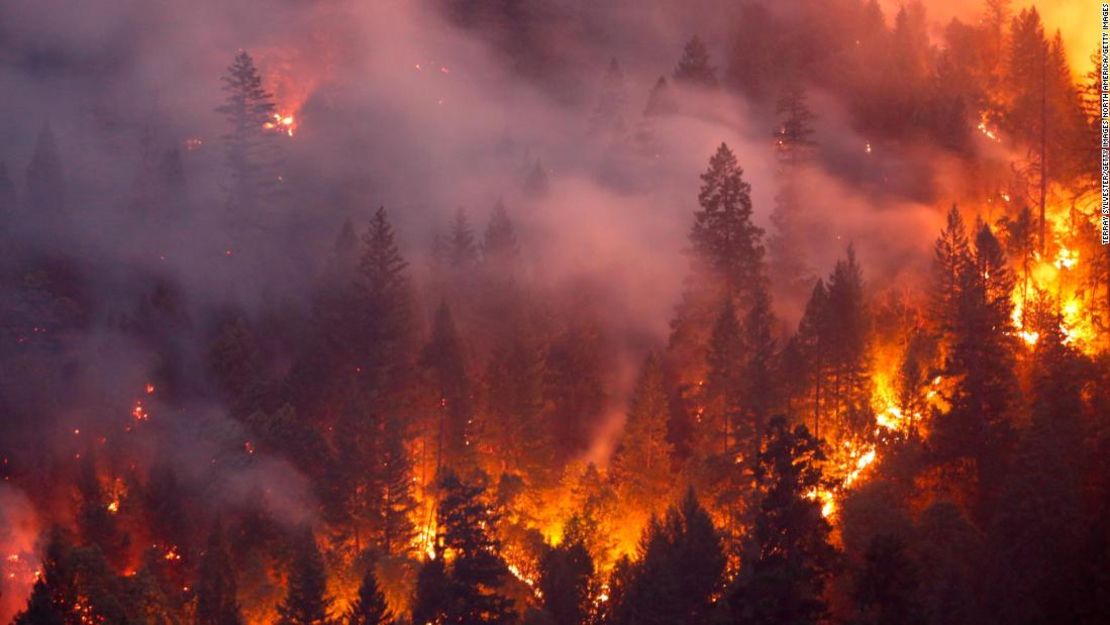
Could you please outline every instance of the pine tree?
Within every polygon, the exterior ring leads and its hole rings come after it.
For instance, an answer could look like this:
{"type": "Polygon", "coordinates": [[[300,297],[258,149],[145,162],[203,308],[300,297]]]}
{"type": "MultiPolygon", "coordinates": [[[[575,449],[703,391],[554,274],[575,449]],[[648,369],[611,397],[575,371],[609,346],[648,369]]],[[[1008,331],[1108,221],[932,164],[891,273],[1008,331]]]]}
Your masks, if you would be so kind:
{"type": "Polygon", "coordinates": [[[768,244],[770,272],[773,283],[791,300],[801,301],[813,278],[806,251],[808,247],[804,195],[801,188],[800,177],[804,166],[812,159],[816,144],[813,139],[813,115],[806,102],[805,92],[798,83],[790,81],[782,91],[776,104],[779,125],[774,134],[778,164],[776,175],[778,189],[770,220],[776,229],[768,244]]]}
{"type": "Polygon", "coordinates": [[[803,399],[802,405],[806,407],[805,413],[812,416],[814,436],[821,438],[822,421],[828,401],[827,376],[831,366],[826,348],[829,320],[828,290],[823,279],[819,279],[814,286],[793,341],[800,365],[795,373],[800,373],[804,383],[803,389],[806,395],[803,399]]]}
{"type": "Polygon", "coordinates": [[[641,543],[641,558],[621,600],[622,625],[664,625],[670,623],[688,623],[692,625],[704,625],[709,622],[715,596],[722,588],[725,559],[720,536],[691,489],[679,505],[670,509],[663,520],[653,520],[641,543]]]}
{"type": "Polygon", "coordinates": [[[760,455],[757,475],[763,494],[746,547],[743,567],[729,597],[734,622],[749,625],[791,623],[800,625],[819,622],[828,613],[823,590],[838,563],[838,551],[829,543],[831,526],[821,513],[821,504],[809,494],[826,486],[820,467],[825,455],[821,445],[802,424],[790,429],[782,416],[771,420],[765,451],[760,455]]]}
{"type": "Polygon", "coordinates": [[[713,277],[722,281],[728,295],[748,295],[764,280],[762,269],[763,249],[761,242],[762,231],[752,223],[751,185],[743,180],[743,172],[729,147],[722,143],[710,161],[708,170],[701,175],[702,183],[698,198],[701,209],[695,213],[695,221],[690,233],[691,253],[694,263],[713,277]]]}
{"type": "Polygon", "coordinates": [[[951,623],[961,625],[970,625],[988,621],[978,608],[982,598],[978,590],[982,573],[979,569],[985,555],[981,547],[982,533],[966,519],[955,504],[942,500],[923,510],[918,521],[913,549],[921,577],[920,596],[927,623],[951,623]]]}
{"type": "Polygon", "coordinates": [[[878,534],[871,542],[866,552],[863,565],[854,582],[853,595],[859,614],[857,622],[861,625],[926,625],[925,614],[917,596],[920,584],[916,564],[912,560],[905,540],[893,534],[878,534]]]}
{"type": "Polygon", "coordinates": [[[664,383],[663,373],[655,354],[649,354],[644,361],[630,401],[623,435],[611,461],[611,474],[623,501],[627,501],[633,509],[657,510],[672,488],[672,457],[674,449],[668,438],[669,400],[664,383]]]}
{"type": "Polygon", "coordinates": [[[616,58],[612,58],[608,66],[602,81],[601,91],[591,121],[591,126],[594,130],[602,133],[610,140],[621,140],[627,128],[626,113],[627,97],[624,74],[616,58]]]}
{"type": "Polygon", "coordinates": [[[1033,402],[1032,424],[1023,433],[1007,471],[1006,480],[987,534],[990,558],[989,609],[1007,623],[1034,623],[1057,619],[1075,622],[1082,618],[1078,608],[1082,603],[1081,586],[1084,574],[1079,562],[1083,562],[1083,525],[1080,466],[1074,454],[1083,448],[1083,428],[1081,424],[1083,364],[1080,354],[1067,344],[1060,328],[1060,318],[1048,299],[1039,299],[1037,305],[1039,337],[1033,358],[1032,384],[1033,402]]]}
{"type": "Polygon", "coordinates": [[[947,214],[945,226],[934,245],[933,280],[931,303],[931,318],[935,320],[942,335],[950,337],[956,327],[959,304],[965,277],[970,270],[971,258],[970,246],[964,222],[956,206],[954,204],[947,214]]]}
{"type": "Polygon", "coordinates": [[[54,133],[49,123],[45,123],[39,133],[31,160],[27,167],[25,180],[26,190],[24,197],[27,209],[32,212],[35,219],[48,223],[56,219],[66,211],[66,190],[65,179],[54,133]]]}
{"type": "Polygon", "coordinates": [[[548,421],[550,428],[549,440],[554,444],[557,462],[564,463],[584,452],[592,440],[594,429],[605,406],[606,392],[603,380],[604,370],[604,344],[598,327],[592,323],[575,323],[551,340],[545,358],[545,399],[552,409],[548,421]]]}
{"type": "Polygon", "coordinates": [[[1031,210],[1024,204],[1015,217],[1003,216],[998,223],[1000,231],[1003,235],[1006,251],[1011,257],[1020,259],[1020,263],[1022,283],[1022,302],[1028,302],[1030,298],[1029,289],[1031,278],[1032,264],[1037,247],[1037,226],[1031,210]]]}
{"type": "Polygon", "coordinates": [[[742,331],[745,355],[740,388],[740,417],[742,421],[740,431],[748,433],[747,445],[741,453],[753,462],[758,457],[766,431],[768,421],[779,400],[776,375],[776,343],[773,333],[775,319],[771,307],[770,295],[764,286],[755,291],[753,303],[743,321],[742,331]]]}
{"type": "Polygon", "coordinates": [[[550,615],[555,625],[579,625],[587,622],[591,612],[592,582],[595,571],[593,561],[582,536],[569,535],[559,545],[547,548],[541,557],[539,565],[540,572],[539,589],[542,594],[544,608],[550,615]]]}
{"type": "Polygon", "coordinates": [[[708,51],[705,45],[698,36],[693,36],[685,46],[683,53],[673,74],[675,81],[680,84],[705,88],[714,88],[718,86],[715,68],[711,66],[708,51]]]}
{"type": "Polygon", "coordinates": [[[227,203],[229,209],[241,223],[251,213],[270,208],[267,204],[274,198],[279,186],[277,155],[279,151],[278,134],[272,129],[276,112],[273,96],[263,88],[261,77],[251,56],[245,51],[239,51],[222,79],[223,91],[227,94],[224,103],[215,110],[225,116],[229,130],[223,137],[226,147],[230,180],[227,203]]]}
{"type": "Polygon", "coordinates": [[[328,613],[334,600],[326,594],[326,570],[311,529],[303,528],[293,543],[293,557],[290,567],[286,595],[277,608],[279,616],[276,625],[328,625],[332,622],[328,613]]]}
{"type": "Polygon", "coordinates": [[[1000,244],[988,226],[980,222],[976,227],[975,245],[960,281],[954,324],[945,371],[956,379],[956,387],[950,400],[951,408],[935,418],[933,439],[942,458],[973,458],[978,472],[981,514],[998,489],[1006,454],[1012,442],[1011,409],[1017,404],[1016,396],[1019,391],[1014,372],[1015,337],[1011,317],[1014,280],[1000,244]]]}
{"type": "Polygon", "coordinates": [[[435,556],[424,561],[417,576],[412,607],[412,623],[442,625],[445,621],[450,595],[450,582],[447,572],[442,544],[437,541],[435,556]]]}
{"type": "Polygon", "coordinates": [[[443,547],[454,555],[448,570],[447,598],[444,622],[456,625],[497,625],[511,622],[513,616],[511,600],[499,594],[499,588],[508,571],[506,565],[500,556],[501,546],[494,532],[498,519],[491,505],[487,500],[482,476],[474,483],[464,483],[451,473],[447,473],[440,482],[443,495],[439,507],[439,523],[442,528],[443,547]]]}
{"type": "Polygon", "coordinates": [[[707,357],[708,371],[705,388],[706,392],[705,410],[700,427],[704,442],[701,446],[703,454],[728,456],[729,465],[739,439],[747,440],[746,432],[740,433],[739,413],[740,409],[743,365],[746,359],[740,325],[731,299],[726,299],[715,324],[710,338],[707,357]]]}
{"type": "Polygon", "coordinates": [[[15,186],[10,177],[5,163],[0,160],[0,226],[4,227],[6,232],[9,225],[18,208],[15,186]]]}
{"type": "Polygon", "coordinates": [[[828,281],[828,319],[827,332],[822,341],[827,351],[831,372],[827,397],[830,404],[830,413],[840,434],[839,439],[865,437],[874,420],[870,410],[870,396],[868,350],[870,320],[864,296],[861,270],[850,245],[844,260],[838,261],[828,281]]]}
{"type": "Polygon", "coordinates": [[[116,517],[121,503],[118,498],[114,499],[97,474],[95,458],[92,452],[83,454],[76,486],[77,494],[77,504],[76,517],[78,531],[86,543],[95,545],[106,554],[113,563],[121,565],[126,561],[130,539],[120,526],[116,517]]]}
{"type": "Polygon", "coordinates": [[[499,198],[492,211],[483,238],[481,247],[482,257],[485,269],[496,273],[511,274],[520,261],[520,248],[513,224],[503,203],[499,198]]]}
{"type": "Polygon", "coordinates": [[[665,77],[660,76],[650,91],[643,113],[644,116],[651,117],[669,115],[677,112],[677,104],[674,99],[667,81],[665,77]]]}
{"type": "Polygon", "coordinates": [[[69,625],[73,619],[72,608],[76,602],[75,573],[70,562],[72,546],[69,536],[58,527],[53,527],[50,532],[42,564],[42,573],[35,581],[26,608],[15,615],[12,625],[69,625]]]}
{"type": "Polygon", "coordinates": [[[394,415],[385,419],[381,436],[380,453],[378,459],[379,471],[374,481],[375,490],[380,497],[379,516],[379,542],[382,553],[392,556],[403,555],[410,551],[416,532],[412,519],[417,506],[413,488],[413,462],[406,447],[406,434],[404,424],[399,416],[394,415]]]}
{"type": "Polygon", "coordinates": [[[421,362],[427,373],[429,386],[439,397],[435,447],[437,468],[448,467],[460,469],[470,466],[474,414],[471,382],[467,373],[463,345],[446,302],[442,302],[436,311],[431,338],[422,353],[421,362]]]}
{"type": "Polygon", "coordinates": [[[404,388],[404,379],[413,339],[412,298],[406,271],[408,265],[394,240],[394,233],[384,208],[380,207],[375,213],[368,228],[362,237],[362,250],[357,273],[357,318],[353,320],[353,346],[356,351],[351,369],[360,373],[360,386],[370,392],[386,390],[394,392],[404,388]]]}
{"type": "Polygon", "coordinates": [[[379,587],[374,571],[374,567],[371,563],[366,569],[359,587],[356,599],[352,602],[347,611],[344,625],[390,625],[395,622],[393,616],[386,603],[385,597],[379,587]]]}
{"type": "Polygon", "coordinates": [[[244,622],[237,597],[236,575],[226,543],[222,527],[217,523],[210,534],[201,560],[196,587],[196,609],[195,618],[197,625],[243,625],[244,622]]]}
{"type": "Polygon", "coordinates": [[[464,209],[460,207],[456,212],[449,237],[446,242],[447,246],[446,259],[453,271],[460,276],[466,276],[477,266],[479,255],[479,250],[475,242],[475,237],[464,209]]]}
{"type": "Polygon", "coordinates": [[[542,165],[538,158],[532,167],[530,168],[524,181],[523,189],[527,197],[534,199],[541,199],[547,195],[550,189],[550,183],[547,171],[542,165]]]}
{"type": "Polygon", "coordinates": [[[751,187],[743,178],[743,173],[728,145],[722,144],[710,161],[708,170],[701,175],[702,185],[698,196],[700,208],[694,215],[694,222],[689,237],[690,270],[685,281],[684,291],[671,324],[671,335],[668,347],[668,364],[676,370],[680,392],[688,404],[696,400],[699,385],[705,382],[707,364],[705,358],[713,325],[719,314],[721,303],[727,298],[731,299],[739,314],[746,314],[747,307],[736,304],[751,302],[751,295],[765,284],[762,238],[762,231],[752,223],[751,187]]]}
{"type": "Polygon", "coordinates": [[[519,327],[514,329],[504,345],[497,346],[492,354],[487,368],[485,384],[485,396],[489,427],[483,428],[487,444],[493,448],[493,457],[501,463],[502,471],[520,475],[531,488],[550,485],[555,478],[551,468],[554,463],[553,444],[545,418],[547,414],[544,395],[544,356],[541,347],[519,327]]]}

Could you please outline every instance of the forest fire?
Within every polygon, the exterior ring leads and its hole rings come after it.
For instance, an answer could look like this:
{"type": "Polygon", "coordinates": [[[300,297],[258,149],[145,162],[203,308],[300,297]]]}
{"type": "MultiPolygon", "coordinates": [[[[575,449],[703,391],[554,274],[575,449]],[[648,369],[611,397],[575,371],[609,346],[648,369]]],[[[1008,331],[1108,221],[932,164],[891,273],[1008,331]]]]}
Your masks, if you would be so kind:
{"type": "Polygon", "coordinates": [[[1110,253],[1098,241],[1101,66],[1075,66],[1074,37],[1033,9],[1007,0],[984,0],[973,16],[940,3],[839,3],[709,2],[701,12],[657,0],[599,10],[567,2],[278,3],[252,19],[253,1],[231,8],[166,1],[136,14],[91,0],[101,17],[87,24],[31,6],[0,7],[0,23],[28,25],[0,41],[9,128],[0,153],[0,366],[0,625],[855,625],[1097,623],[1104,612],[1110,491],[1110,253]],[[36,135],[26,130],[26,110],[51,116],[36,135]],[[119,45],[137,22],[150,32],[119,45]]]}
{"type": "Polygon", "coordinates": [[[263,123],[263,127],[268,130],[276,131],[289,137],[293,136],[297,128],[297,123],[296,118],[293,114],[281,113],[273,113],[272,119],[263,123]]]}

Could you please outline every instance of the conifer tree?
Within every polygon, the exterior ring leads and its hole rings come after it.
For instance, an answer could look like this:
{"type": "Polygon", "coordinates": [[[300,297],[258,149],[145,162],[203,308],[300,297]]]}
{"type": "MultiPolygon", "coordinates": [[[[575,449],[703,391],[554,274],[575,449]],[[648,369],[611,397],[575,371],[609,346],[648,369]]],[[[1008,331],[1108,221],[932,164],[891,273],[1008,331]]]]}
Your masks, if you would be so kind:
{"type": "Polygon", "coordinates": [[[235,572],[222,527],[217,523],[210,534],[201,560],[196,588],[196,612],[195,617],[197,625],[243,625],[244,622],[237,597],[237,586],[235,572]]]}
{"type": "Polygon", "coordinates": [[[510,274],[516,267],[520,259],[520,246],[516,236],[515,229],[503,202],[499,198],[492,211],[483,238],[481,249],[484,266],[487,271],[510,274]]]}
{"type": "Polygon", "coordinates": [[[720,535],[690,489],[679,505],[671,508],[663,520],[653,520],[641,542],[641,558],[622,598],[620,623],[627,625],[681,623],[704,625],[709,622],[714,598],[722,587],[725,559],[720,535]]]}
{"type": "Polygon", "coordinates": [[[812,279],[812,269],[807,258],[807,234],[804,196],[800,180],[802,169],[812,158],[816,145],[813,139],[813,115],[807,104],[804,90],[798,83],[791,81],[782,91],[776,104],[779,123],[774,134],[778,164],[776,175],[778,189],[771,217],[775,230],[768,242],[770,276],[774,284],[791,300],[799,300],[804,297],[812,279]]]}
{"type": "Polygon", "coordinates": [[[1074,451],[1083,448],[1081,391],[1084,365],[1081,355],[1065,342],[1059,314],[1045,297],[1036,301],[1039,336],[1033,358],[1032,384],[1033,396],[1032,424],[1023,432],[1007,471],[1006,481],[987,534],[991,568],[987,606],[1004,621],[1029,623],[1057,619],[1077,621],[1082,618],[1078,608],[1083,602],[1080,590],[1084,573],[1078,564],[1083,558],[1080,470],[1074,451]]]}
{"type": "Polygon", "coordinates": [[[374,565],[368,565],[361,581],[356,599],[352,602],[347,611],[344,625],[390,625],[395,622],[393,616],[386,603],[385,597],[380,588],[374,570],[374,565]]]}
{"type": "Polygon", "coordinates": [[[449,237],[446,242],[448,247],[446,254],[447,263],[457,275],[466,276],[477,264],[479,256],[479,250],[476,244],[474,234],[464,209],[460,207],[456,212],[449,237]]]}
{"type": "Polygon", "coordinates": [[[550,181],[546,170],[542,165],[538,158],[529,170],[523,184],[525,194],[532,199],[541,199],[546,196],[550,189],[550,181]]]}
{"type": "Polygon", "coordinates": [[[643,113],[647,117],[653,117],[667,115],[677,112],[677,106],[667,81],[665,77],[660,76],[650,91],[643,113]]]}
{"type": "Polygon", "coordinates": [[[6,164],[0,160],[0,226],[7,228],[18,208],[15,186],[9,175],[6,164]]]}
{"type": "Polygon", "coordinates": [[[762,231],[752,223],[751,185],[743,180],[743,171],[737,162],[734,154],[723,142],[710,161],[708,170],[701,175],[702,183],[698,198],[700,210],[694,213],[695,220],[690,235],[692,260],[698,268],[709,273],[712,278],[723,281],[725,292],[731,295],[748,295],[764,280],[762,265],[764,251],[761,243],[762,231]]]}
{"type": "Polygon", "coordinates": [[[705,45],[699,37],[694,36],[686,44],[681,57],[673,74],[675,81],[680,84],[705,88],[714,88],[718,86],[715,68],[710,65],[709,53],[705,45]]]}
{"type": "Polygon", "coordinates": [[[410,550],[416,531],[412,521],[413,513],[417,506],[413,490],[413,463],[406,446],[407,435],[401,415],[392,415],[384,419],[378,460],[379,470],[374,481],[375,491],[380,499],[379,515],[380,521],[379,543],[382,553],[393,556],[406,554],[410,550]]]}
{"type": "Polygon", "coordinates": [[[865,555],[863,566],[855,580],[852,594],[859,612],[858,624],[863,625],[925,625],[926,621],[924,610],[917,595],[920,583],[916,563],[912,560],[905,539],[892,534],[878,534],[871,542],[865,555]]]}
{"type": "Polygon", "coordinates": [[[712,328],[719,315],[721,302],[730,297],[739,315],[746,314],[751,295],[764,285],[766,280],[763,260],[762,231],[752,223],[751,187],[743,178],[743,172],[728,145],[722,144],[710,160],[708,170],[701,175],[702,183],[698,197],[700,209],[695,212],[689,239],[690,270],[687,276],[682,297],[671,325],[671,335],[668,347],[669,365],[676,370],[680,392],[687,403],[694,402],[699,383],[704,383],[707,367],[705,357],[712,328]]]}
{"type": "Polygon", "coordinates": [[[739,430],[748,433],[748,441],[741,453],[752,462],[758,457],[771,413],[779,400],[776,375],[776,343],[773,333],[775,322],[769,294],[765,286],[755,291],[753,303],[743,321],[742,329],[745,358],[739,391],[740,401],[740,417],[744,423],[739,430]]]}
{"type": "Polygon", "coordinates": [[[823,279],[819,279],[814,286],[793,342],[796,350],[800,366],[797,371],[805,381],[804,390],[806,394],[802,403],[808,416],[812,416],[814,436],[820,438],[822,430],[822,420],[828,400],[827,376],[830,369],[830,362],[826,344],[829,333],[828,290],[823,279]]]}
{"type": "Polygon", "coordinates": [[[821,504],[808,494],[826,486],[820,467],[825,455],[821,445],[802,424],[791,429],[782,416],[771,420],[765,451],[760,456],[757,475],[763,495],[755,516],[754,527],[748,538],[743,566],[729,597],[734,622],[749,625],[771,625],[780,623],[815,624],[825,617],[827,608],[823,594],[826,583],[837,566],[838,552],[830,543],[831,526],[821,513],[821,504]]]}
{"type": "Polygon", "coordinates": [[[976,227],[975,245],[960,281],[956,313],[945,371],[957,380],[949,411],[939,414],[935,420],[933,437],[942,458],[971,458],[975,460],[979,479],[980,513],[984,513],[989,499],[997,494],[1007,451],[1012,443],[1011,410],[1016,404],[1016,396],[1019,391],[1014,372],[1015,339],[1011,317],[1014,280],[1000,244],[988,226],[980,222],[976,227]]]}
{"type": "Polygon", "coordinates": [[[460,625],[498,625],[511,622],[513,616],[511,600],[500,594],[499,587],[509,571],[500,556],[501,546],[495,532],[498,519],[486,495],[483,475],[474,483],[464,483],[452,473],[447,473],[441,481],[442,497],[439,507],[439,522],[442,528],[443,547],[455,556],[448,568],[447,598],[443,622],[460,625]]]}
{"type": "Polygon", "coordinates": [[[655,355],[650,353],[644,361],[629,404],[623,435],[611,461],[611,474],[622,499],[629,502],[634,509],[657,510],[672,488],[672,464],[673,446],[668,438],[669,400],[665,387],[662,369],[655,355]]]}
{"type": "Polygon", "coordinates": [[[488,416],[488,427],[482,428],[487,444],[493,448],[494,458],[499,460],[503,471],[520,474],[528,486],[535,487],[550,483],[554,478],[551,468],[554,462],[553,443],[550,438],[551,432],[545,420],[547,414],[544,393],[544,356],[541,347],[519,327],[514,329],[505,344],[495,348],[487,368],[485,397],[488,416]]]}
{"type": "Polygon", "coordinates": [[[279,134],[273,130],[276,109],[272,94],[263,89],[261,77],[252,57],[245,51],[239,51],[222,79],[225,101],[215,110],[224,115],[229,129],[223,137],[226,147],[230,179],[227,202],[229,208],[242,223],[245,214],[271,208],[267,205],[275,196],[279,186],[277,154],[280,148],[278,142],[279,134]]]}
{"type": "Polygon", "coordinates": [[[49,538],[43,558],[42,573],[35,581],[25,609],[15,615],[12,625],[69,625],[73,619],[72,608],[75,604],[77,590],[71,563],[71,555],[72,545],[68,536],[57,526],[49,531],[49,538]]]}
{"type": "Polygon", "coordinates": [[[823,342],[827,350],[830,367],[829,394],[830,412],[842,438],[858,438],[866,435],[873,420],[870,410],[870,396],[868,350],[870,320],[863,292],[862,274],[853,249],[850,244],[845,259],[838,261],[828,281],[828,323],[823,342]]]}
{"type": "Polygon", "coordinates": [[[616,58],[612,58],[603,77],[601,91],[591,121],[591,128],[602,133],[610,140],[621,140],[627,128],[626,112],[627,104],[627,95],[624,74],[616,58]]]}
{"type": "Polygon", "coordinates": [[[125,561],[130,540],[126,533],[122,530],[116,517],[122,502],[113,498],[96,473],[96,464],[92,452],[83,454],[76,486],[77,494],[77,527],[84,542],[98,546],[114,564],[119,564],[125,561]]]}
{"type": "Polygon", "coordinates": [[[460,469],[469,466],[473,433],[473,400],[471,382],[467,373],[463,345],[446,302],[442,302],[436,312],[433,324],[432,335],[421,356],[421,363],[427,372],[429,385],[439,398],[439,405],[437,410],[436,441],[433,446],[437,451],[436,466],[460,469]]]}
{"type": "Polygon", "coordinates": [[[539,588],[542,594],[544,608],[550,614],[555,625],[579,625],[587,622],[591,612],[592,582],[595,571],[593,562],[582,535],[566,535],[559,545],[548,547],[540,559],[539,567],[540,571],[539,588]]]}
{"type": "Polygon", "coordinates": [[[701,431],[703,438],[702,453],[708,455],[733,456],[738,439],[748,440],[747,433],[740,433],[739,413],[740,409],[743,366],[745,359],[742,331],[731,299],[726,299],[715,324],[710,338],[707,357],[708,373],[706,380],[706,409],[702,417],[701,431]]]}
{"type": "Polygon", "coordinates": [[[276,625],[328,625],[332,622],[329,613],[333,599],[326,594],[326,573],[323,560],[311,530],[305,527],[294,540],[293,549],[293,557],[290,567],[286,594],[277,608],[279,616],[276,625]]]}
{"type": "Polygon", "coordinates": [[[442,543],[438,542],[435,548],[435,555],[424,561],[417,576],[412,608],[412,623],[418,623],[440,625],[444,623],[451,595],[450,584],[446,567],[442,543]]]}
{"type": "Polygon", "coordinates": [[[58,218],[66,209],[66,188],[63,170],[54,133],[49,123],[45,123],[39,133],[31,160],[27,167],[25,180],[26,190],[24,197],[27,209],[33,213],[33,218],[48,223],[58,218]]]}
{"type": "Polygon", "coordinates": [[[554,444],[557,462],[565,462],[583,452],[589,445],[599,416],[605,406],[606,390],[603,382],[604,366],[604,346],[600,329],[594,323],[576,322],[551,340],[545,358],[545,398],[552,410],[548,419],[550,427],[549,439],[554,444]]]}
{"type": "Polygon", "coordinates": [[[964,222],[956,206],[954,204],[947,214],[945,226],[934,245],[933,280],[931,303],[931,315],[943,336],[950,337],[956,327],[959,304],[965,277],[970,270],[971,258],[970,246],[964,222]]]}

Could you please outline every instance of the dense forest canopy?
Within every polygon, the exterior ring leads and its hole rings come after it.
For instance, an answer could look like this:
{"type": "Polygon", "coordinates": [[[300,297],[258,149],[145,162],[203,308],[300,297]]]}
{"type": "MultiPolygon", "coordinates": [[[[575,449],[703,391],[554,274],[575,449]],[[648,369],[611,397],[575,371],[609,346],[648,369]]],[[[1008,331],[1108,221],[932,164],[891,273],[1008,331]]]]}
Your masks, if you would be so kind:
{"type": "Polygon", "coordinates": [[[0,622],[16,625],[579,625],[1103,623],[1110,608],[1110,251],[1098,241],[1099,57],[1094,52],[1097,4],[846,0],[376,0],[127,1],[11,0],[0,7],[0,622]]]}

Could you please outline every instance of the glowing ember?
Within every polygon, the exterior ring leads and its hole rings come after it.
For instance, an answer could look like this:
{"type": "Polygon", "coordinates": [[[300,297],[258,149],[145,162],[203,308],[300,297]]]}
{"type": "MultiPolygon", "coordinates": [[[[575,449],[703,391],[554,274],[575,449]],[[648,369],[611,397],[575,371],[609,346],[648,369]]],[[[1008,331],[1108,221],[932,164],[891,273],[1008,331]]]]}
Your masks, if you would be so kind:
{"type": "Polygon", "coordinates": [[[263,127],[268,130],[273,130],[281,133],[287,136],[292,137],[296,131],[297,125],[296,119],[294,115],[289,113],[273,113],[271,121],[264,122],[263,127]]]}
{"type": "Polygon", "coordinates": [[[992,141],[999,142],[1000,139],[996,132],[987,126],[987,116],[984,112],[980,117],[980,121],[977,126],[977,128],[981,133],[992,141]]]}

